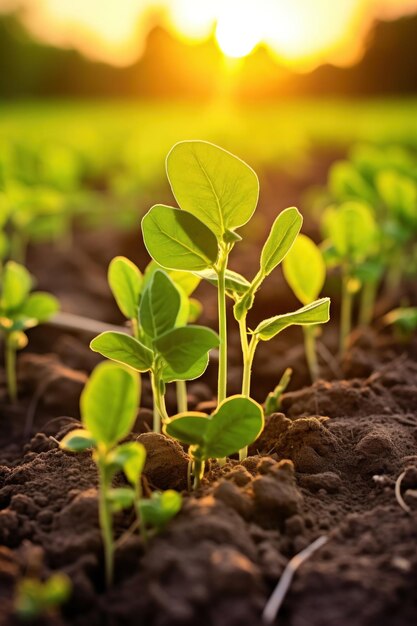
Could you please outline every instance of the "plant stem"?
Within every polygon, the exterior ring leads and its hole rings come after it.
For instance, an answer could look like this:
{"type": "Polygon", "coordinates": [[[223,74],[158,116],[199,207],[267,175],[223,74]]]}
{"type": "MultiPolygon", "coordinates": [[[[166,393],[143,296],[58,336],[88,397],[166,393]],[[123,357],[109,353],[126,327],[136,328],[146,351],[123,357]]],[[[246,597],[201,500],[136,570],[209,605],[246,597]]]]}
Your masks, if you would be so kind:
{"type": "Polygon", "coordinates": [[[188,410],[187,391],[186,382],[183,380],[177,380],[176,383],[177,408],[179,413],[187,412],[188,410]]]}
{"type": "MultiPolygon", "coordinates": [[[[243,367],[242,390],[242,395],[248,398],[250,397],[251,376],[252,366],[257,345],[258,345],[258,341],[254,335],[249,344],[247,343],[246,326],[246,316],[238,323],[241,330],[241,338],[242,340],[243,323],[245,330],[245,343],[242,343],[243,357],[243,367]],[[243,347],[246,343],[246,348],[243,347]]],[[[248,451],[248,447],[246,446],[239,451],[239,460],[241,461],[247,458],[248,451]]]]}
{"type": "Polygon", "coordinates": [[[227,393],[227,328],[226,305],[225,273],[227,262],[227,254],[224,254],[218,270],[218,307],[219,329],[219,335],[220,339],[219,352],[218,386],[218,404],[225,400],[227,393]]]}
{"type": "Polygon", "coordinates": [[[204,473],[205,462],[198,459],[194,459],[193,468],[193,473],[194,477],[193,488],[194,490],[197,489],[200,485],[202,477],[203,477],[204,473]]]}
{"type": "Polygon", "coordinates": [[[5,357],[6,371],[7,385],[9,397],[12,403],[16,402],[17,398],[17,391],[16,368],[16,351],[13,345],[9,334],[6,334],[5,341],[5,357]]]}
{"type": "Polygon", "coordinates": [[[361,327],[368,327],[371,323],[374,311],[374,307],[378,285],[377,281],[367,281],[363,286],[361,293],[359,316],[359,323],[361,327]]]}
{"type": "Polygon", "coordinates": [[[318,379],[319,375],[319,367],[317,358],[316,345],[316,336],[315,338],[316,328],[314,324],[310,326],[303,326],[304,342],[306,358],[311,379],[313,383],[318,379]]]}
{"type": "Polygon", "coordinates": [[[109,487],[107,475],[106,461],[103,453],[98,452],[99,487],[99,519],[104,547],[105,563],[105,573],[107,586],[111,586],[113,580],[114,558],[113,531],[112,524],[112,516],[107,499],[107,495],[109,487]]]}
{"type": "Polygon", "coordinates": [[[161,393],[160,384],[160,380],[154,368],[150,374],[151,378],[151,382],[154,402],[154,407],[153,416],[154,418],[153,429],[155,433],[161,433],[161,417],[164,422],[169,419],[166,408],[164,395],[161,393]]]}
{"type": "Polygon", "coordinates": [[[345,354],[351,329],[352,317],[352,308],[353,302],[352,293],[349,287],[349,282],[350,278],[347,272],[344,271],[342,279],[342,296],[341,309],[340,332],[339,354],[340,358],[343,358],[345,354]]]}

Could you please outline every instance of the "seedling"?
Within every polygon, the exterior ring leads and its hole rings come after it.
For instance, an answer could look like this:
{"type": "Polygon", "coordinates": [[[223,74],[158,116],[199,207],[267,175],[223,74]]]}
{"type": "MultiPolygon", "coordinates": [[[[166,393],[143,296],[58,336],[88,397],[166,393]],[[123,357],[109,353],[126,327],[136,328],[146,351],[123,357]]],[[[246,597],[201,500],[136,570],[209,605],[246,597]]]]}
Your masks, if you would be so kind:
{"type": "Polygon", "coordinates": [[[383,326],[393,326],[395,335],[398,341],[403,342],[408,342],[417,329],[417,307],[399,307],[391,311],[384,316],[381,321],[383,326]]]}
{"type": "Polygon", "coordinates": [[[57,609],[69,599],[71,592],[71,583],[68,577],[64,574],[60,573],[55,573],[46,580],[42,581],[36,578],[28,577],[24,578],[18,583],[14,605],[16,614],[19,618],[25,621],[31,621],[43,617],[47,617],[55,613],[57,609]]]}
{"type": "Polygon", "coordinates": [[[108,585],[112,584],[114,564],[113,513],[132,506],[141,496],[141,476],[145,461],[146,451],[139,442],[118,443],[130,433],[136,417],[140,394],[139,377],[134,373],[110,362],[103,362],[95,368],[82,393],[80,401],[80,409],[83,428],[74,430],[67,434],[59,444],[62,449],[74,452],[80,452],[93,449],[93,458],[97,466],[99,475],[99,519],[104,547],[106,580],[108,585]],[[112,479],[119,470],[124,472],[130,486],[122,488],[112,488],[112,479]]]}
{"type": "Polygon", "coordinates": [[[207,368],[209,351],[218,346],[218,337],[215,332],[202,326],[186,325],[188,316],[188,301],[183,305],[184,301],[180,292],[166,272],[158,269],[153,272],[141,295],[137,318],[137,307],[129,309],[129,313],[135,314],[135,320],[140,319],[140,326],[136,324],[137,336],[133,337],[118,332],[108,331],[101,334],[90,343],[91,349],[110,359],[123,364],[139,372],[150,372],[154,400],[157,411],[154,415],[154,431],[160,433],[160,417],[165,422],[168,418],[165,402],[165,385],[170,382],[181,380],[188,380],[199,377],[207,368]]]}
{"type": "MultiPolygon", "coordinates": [[[[300,300],[303,305],[309,305],[317,299],[324,285],[326,274],[326,268],[324,259],[321,250],[311,239],[301,233],[297,238],[289,252],[283,260],[283,272],[286,280],[296,296],[300,300]]],[[[303,326],[305,352],[311,378],[313,382],[318,379],[319,373],[319,369],[316,350],[316,337],[317,329],[313,326],[303,326]]]]}
{"type": "Polygon", "coordinates": [[[352,201],[343,204],[337,208],[332,207],[327,210],[324,217],[324,224],[325,232],[329,238],[330,246],[326,252],[328,265],[340,266],[342,277],[342,294],[339,351],[340,357],[344,357],[352,325],[353,296],[361,288],[360,272],[365,266],[366,261],[373,258],[375,251],[378,245],[378,231],[372,211],[366,204],[352,201]]]}
{"type": "Polygon", "coordinates": [[[292,368],[287,368],[284,372],[278,384],[273,391],[269,393],[265,401],[265,416],[269,416],[276,412],[280,410],[281,406],[281,397],[287,388],[290,382],[292,375],[292,368]]]}
{"type": "Polygon", "coordinates": [[[194,479],[194,488],[198,487],[204,474],[205,464],[211,458],[224,458],[247,446],[255,440],[263,429],[264,421],[263,412],[261,406],[251,399],[237,395],[229,398],[222,402],[211,416],[198,412],[191,412],[178,415],[167,421],[164,427],[164,432],[184,444],[189,445],[189,453],[191,457],[191,473],[194,479]]]}
{"type": "Polygon", "coordinates": [[[142,220],[142,228],[145,245],[152,258],[165,268],[195,272],[211,270],[217,279],[220,347],[219,352],[218,395],[219,404],[227,397],[227,332],[226,309],[226,273],[229,255],[236,242],[241,239],[236,230],[248,222],[258,204],[259,184],[256,174],[247,164],[223,149],[203,141],[186,141],[175,145],[167,156],[167,175],[180,209],[158,204],[152,207],[142,220]]]}
{"type": "Polygon", "coordinates": [[[28,340],[24,331],[50,319],[58,311],[59,305],[57,299],[51,295],[43,292],[30,293],[33,283],[32,277],[25,267],[9,260],[4,266],[1,281],[0,316],[0,331],[3,336],[5,345],[5,357],[7,384],[9,396],[12,402],[16,401],[17,397],[16,364],[16,352],[27,345],[28,340]]]}

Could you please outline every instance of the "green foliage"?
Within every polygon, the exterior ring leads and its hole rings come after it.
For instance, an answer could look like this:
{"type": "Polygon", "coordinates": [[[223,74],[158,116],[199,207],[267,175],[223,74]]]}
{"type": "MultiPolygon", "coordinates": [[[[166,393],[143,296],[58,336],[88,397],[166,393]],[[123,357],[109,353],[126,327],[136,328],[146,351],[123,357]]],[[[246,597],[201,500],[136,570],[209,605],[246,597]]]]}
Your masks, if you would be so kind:
{"type": "Polygon", "coordinates": [[[108,282],[114,297],[120,310],[127,319],[136,319],[138,315],[138,309],[143,280],[142,274],[135,264],[125,257],[118,256],[111,260],[108,270],[108,282]]]}
{"type": "Polygon", "coordinates": [[[158,532],[162,531],[171,519],[176,516],[181,509],[182,503],[182,499],[181,494],[171,489],[163,492],[153,492],[150,499],[142,499],[140,503],[140,509],[141,521],[144,527],[154,529],[158,532]]]}
{"type": "Polygon", "coordinates": [[[259,193],[259,183],[255,172],[244,162],[230,153],[210,143],[201,141],[184,141],[176,144],[167,156],[167,174],[175,198],[180,208],[192,214],[208,227],[216,236],[219,241],[225,240],[229,231],[233,231],[247,223],[251,217],[256,207],[259,193]]]}
{"type": "Polygon", "coordinates": [[[330,298],[322,298],[301,308],[294,312],[275,316],[260,323],[253,332],[254,337],[260,340],[267,341],[271,339],[281,332],[290,325],[312,325],[326,323],[330,318],[330,298]]]}
{"type": "Polygon", "coordinates": [[[178,270],[199,271],[213,266],[216,262],[218,255],[218,250],[216,238],[206,225],[190,213],[164,205],[156,205],[149,210],[142,220],[142,228],[144,243],[151,257],[164,268],[178,270]]]}
{"type": "Polygon", "coordinates": [[[30,621],[47,616],[54,612],[70,598],[72,586],[70,580],[64,573],[57,573],[50,576],[47,580],[43,581],[35,578],[24,578],[17,584],[16,595],[14,605],[16,614],[20,619],[30,621]]]}
{"type": "Polygon", "coordinates": [[[162,335],[155,339],[154,344],[155,348],[170,368],[178,374],[183,374],[191,368],[212,349],[218,346],[219,342],[218,335],[210,329],[200,326],[183,326],[185,327],[176,328],[162,335]]]}
{"type": "Polygon", "coordinates": [[[153,352],[137,339],[124,333],[112,331],[105,331],[92,340],[89,347],[95,352],[99,353],[105,357],[118,363],[126,365],[139,372],[144,372],[151,369],[153,362],[153,352]]]}
{"type": "Polygon", "coordinates": [[[168,275],[162,271],[158,270],[154,272],[150,282],[145,290],[141,301],[139,315],[142,328],[146,335],[150,338],[155,339],[168,332],[175,327],[181,306],[181,297],[180,293],[168,275]]]}
{"type": "Polygon", "coordinates": [[[301,233],[295,241],[291,249],[283,261],[283,272],[286,280],[296,296],[305,306],[315,300],[319,295],[324,285],[326,274],[326,268],[322,253],[320,249],[311,239],[301,233]]]}
{"type": "Polygon", "coordinates": [[[384,326],[393,326],[397,337],[401,341],[409,341],[413,334],[417,329],[417,307],[399,307],[392,310],[383,317],[382,322],[384,326]]]}
{"type": "Polygon", "coordinates": [[[262,409],[256,402],[243,396],[236,395],[228,398],[219,405],[214,413],[210,417],[202,413],[193,412],[181,414],[168,421],[164,427],[164,432],[181,442],[190,446],[190,453],[194,462],[196,483],[198,485],[204,469],[204,463],[210,458],[219,458],[228,456],[253,442],[258,436],[263,428],[264,421],[262,409]]]}
{"type": "Polygon", "coordinates": [[[296,207],[290,207],[281,212],[274,221],[267,239],[261,252],[260,267],[260,272],[263,278],[268,276],[283,260],[291,249],[298,235],[302,225],[303,219],[301,215],[296,207]]]}
{"type": "Polygon", "coordinates": [[[278,384],[273,391],[269,393],[265,401],[265,415],[268,416],[280,410],[281,406],[281,397],[287,388],[291,380],[292,374],[292,368],[287,368],[284,372],[278,384]]]}
{"type": "Polygon", "coordinates": [[[327,235],[333,245],[335,251],[341,262],[346,262],[353,265],[361,262],[372,255],[377,245],[378,231],[374,216],[371,208],[362,202],[351,201],[343,204],[336,208],[332,208],[328,209],[324,217],[324,223],[327,235]]]}
{"type": "Polygon", "coordinates": [[[8,261],[3,268],[1,279],[0,308],[0,333],[4,336],[6,371],[9,396],[13,402],[17,396],[15,356],[16,351],[27,345],[27,338],[24,331],[50,319],[58,310],[59,304],[56,298],[45,292],[38,292],[30,293],[33,285],[33,279],[25,267],[12,261],[8,261]]]}

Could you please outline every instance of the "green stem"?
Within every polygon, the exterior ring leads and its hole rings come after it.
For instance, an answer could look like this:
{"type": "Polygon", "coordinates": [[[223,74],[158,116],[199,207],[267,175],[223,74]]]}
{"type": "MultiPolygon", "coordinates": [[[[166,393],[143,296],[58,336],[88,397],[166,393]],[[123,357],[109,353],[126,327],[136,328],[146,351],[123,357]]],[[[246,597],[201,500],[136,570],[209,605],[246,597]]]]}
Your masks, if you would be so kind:
{"type": "Polygon", "coordinates": [[[218,307],[219,329],[220,344],[219,349],[218,389],[218,404],[225,400],[227,393],[227,330],[226,301],[225,273],[227,262],[227,256],[225,253],[218,271],[218,307]]]}
{"type": "Polygon", "coordinates": [[[347,272],[344,272],[342,279],[342,295],[341,310],[340,333],[339,356],[343,359],[347,348],[348,340],[351,330],[353,298],[349,285],[350,278],[347,272]]]}
{"type": "Polygon", "coordinates": [[[316,329],[315,325],[310,326],[303,326],[304,342],[306,358],[311,379],[313,383],[319,378],[319,367],[317,358],[316,343],[316,329]]]}
{"type": "Polygon", "coordinates": [[[193,487],[194,491],[196,489],[200,486],[202,477],[204,476],[205,461],[200,460],[198,459],[194,459],[193,468],[193,472],[194,478],[193,487]]]}
{"type": "Polygon", "coordinates": [[[11,339],[9,334],[6,334],[5,341],[5,353],[6,375],[8,392],[10,400],[14,403],[17,399],[17,391],[16,368],[16,350],[12,343],[11,339]]]}
{"type": "Polygon", "coordinates": [[[177,380],[176,383],[177,408],[179,413],[187,412],[188,410],[187,389],[185,380],[177,380]]]}
{"type": "Polygon", "coordinates": [[[112,529],[112,516],[107,499],[107,495],[110,485],[107,477],[106,458],[103,453],[98,452],[99,487],[99,519],[104,547],[105,563],[105,573],[107,586],[111,586],[113,580],[114,560],[113,527],[112,529]]]}
{"type": "Polygon", "coordinates": [[[154,368],[150,373],[154,404],[153,418],[154,417],[153,429],[155,433],[161,433],[161,417],[163,421],[169,420],[169,417],[166,408],[164,395],[161,392],[161,386],[159,378],[154,368]]]}
{"type": "MultiPolygon", "coordinates": [[[[243,357],[244,355],[243,366],[242,391],[242,395],[248,398],[250,397],[251,375],[253,362],[258,341],[254,334],[249,344],[247,344],[246,325],[246,315],[244,319],[245,330],[246,349],[243,350],[243,357]]],[[[248,452],[248,447],[246,446],[239,451],[239,460],[241,461],[247,458],[248,452]]],[[[239,326],[243,331],[243,326],[240,321],[239,326]]],[[[241,340],[242,338],[242,332],[241,334],[241,340]]],[[[242,344],[243,349],[244,344],[242,344]]]]}
{"type": "Polygon", "coordinates": [[[368,327],[372,321],[374,310],[375,301],[377,292],[378,282],[376,281],[369,281],[364,284],[361,293],[359,316],[359,325],[362,327],[368,327]]]}

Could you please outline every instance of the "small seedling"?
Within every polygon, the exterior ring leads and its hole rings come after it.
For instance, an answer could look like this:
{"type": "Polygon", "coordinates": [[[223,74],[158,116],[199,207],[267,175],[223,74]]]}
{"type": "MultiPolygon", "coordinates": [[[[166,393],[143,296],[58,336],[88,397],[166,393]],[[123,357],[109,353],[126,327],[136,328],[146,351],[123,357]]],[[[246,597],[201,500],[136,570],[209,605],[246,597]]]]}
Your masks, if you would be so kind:
{"type": "Polygon", "coordinates": [[[183,302],[180,292],[166,272],[158,269],[153,274],[142,294],[139,307],[139,320],[138,333],[140,338],[132,337],[122,333],[110,331],[102,333],[90,343],[91,349],[114,361],[121,363],[139,372],[150,372],[154,400],[157,411],[154,415],[154,432],[160,432],[160,416],[165,422],[168,418],[165,402],[165,385],[170,382],[181,380],[189,380],[199,377],[207,368],[209,351],[218,346],[218,337],[215,332],[202,326],[186,325],[188,316],[188,306],[184,315],[183,302]]]}
{"type": "Polygon", "coordinates": [[[340,357],[344,356],[347,347],[352,325],[353,296],[361,289],[360,272],[368,259],[372,259],[375,253],[375,249],[378,245],[378,231],[372,210],[364,202],[345,202],[337,208],[332,207],[327,210],[324,217],[324,225],[325,233],[329,239],[330,245],[325,253],[325,258],[330,266],[339,266],[342,274],[342,294],[339,351],[340,357]]]}
{"type": "Polygon", "coordinates": [[[23,578],[17,585],[15,601],[14,603],[16,615],[23,621],[30,621],[56,613],[57,609],[69,599],[71,592],[71,583],[69,578],[65,574],[57,573],[51,576],[45,581],[30,577],[23,578]]]}
{"type": "MultiPolygon", "coordinates": [[[[296,296],[304,306],[316,301],[324,285],[326,274],[326,268],[324,259],[321,251],[317,245],[307,236],[300,234],[295,241],[291,249],[283,261],[283,272],[286,280],[296,296]]],[[[313,326],[303,326],[305,351],[307,361],[311,378],[313,382],[318,379],[319,373],[319,369],[316,350],[316,337],[317,329],[313,326]]]]}
{"type": "Polygon", "coordinates": [[[287,368],[284,372],[278,384],[273,391],[269,393],[265,401],[265,409],[264,407],[265,416],[269,416],[276,412],[280,410],[281,406],[281,397],[287,388],[291,380],[292,374],[292,368],[287,368]]]}
{"type": "Polygon", "coordinates": [[[393,326],[395,335],[398,341],[405,343],[410,340],[410,339],[417,329],[417,307],[399,307],[389,312],[382,318],[381,322],[383,326],[393,326]]]}
{"type": "Polygon", "coordinates": [[[84,428],[74,430],[67,434],[59,444],[62,449],[74,452],[80,452],[93,449],[93,458],[97,466],[99,475],[99,519],[104,547],[106,580],[108,585],[112,584],[114,563],[113,514],[131,506],[141,497],[141,476],[145,461],[146,453],[144,447],[139,442],[118,443],[130,433],[136,417],[140,394],[139,379],[138,375],[119,366],[108,362],[103,362],[95,368],[82,393],[80,403],[81,418],[84,428]],[[112,488],[112,479],[118,471],[124,471],[130,487],[112,488]]]}
{"type": "Polygon", "coordinates": [[[210,417],[204,413],[192,412],[181,414],[170,419],[164,426],[164,432],[184,444],[189,445],[189,453],[191,457],[191,473],[194,478],[194,488],[198,487],[204,474],[205,464],[211,458],[224,458],[247,446],[257,438],[263,429],[264,421],[263,412],[261,406],[251,399],[237,395],[230,397],[221,403],[210,417]]]}
{"type": "Polygon", "coordinates": [[[48,293],[36,292],[30,293],[33,283],[32,277],[25,267],[9,260],[4,266],[1,278],[0,321],[0,331],[4,338],[5,346],[5,360],[8,392],[10,399],[14,402],[17,398],[16,363],[16,352],[27,345],[28,340],[24,331],[50,319],[58,311],[59,305],[57,299],[48,293]]]}
{"type": "Polygon", "coordinates": [[[195,272],[209,270],[215,274],[218,292],[219,346],[218,403],[223,402],[227,393],[227,332],[226,309],[226,274],[229,255],[236,242],[241,239],[236,230],[248,222],[256,208],[259,192],[259,183],[256,174],[247,164],[228,152],[207,142],[199,141],[185,141],[175,145],[167,156],[167,174],[174,195],[180,208],[158,205],[152,207],[142,220],[142,228],[145,245],[152,258],[165,268],[195,272]]]}

